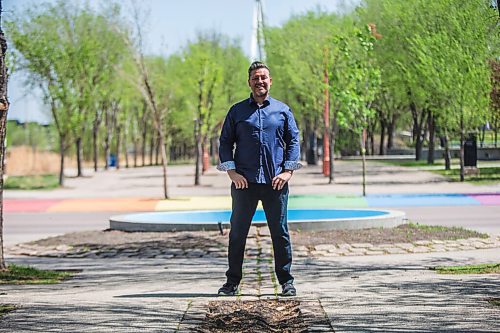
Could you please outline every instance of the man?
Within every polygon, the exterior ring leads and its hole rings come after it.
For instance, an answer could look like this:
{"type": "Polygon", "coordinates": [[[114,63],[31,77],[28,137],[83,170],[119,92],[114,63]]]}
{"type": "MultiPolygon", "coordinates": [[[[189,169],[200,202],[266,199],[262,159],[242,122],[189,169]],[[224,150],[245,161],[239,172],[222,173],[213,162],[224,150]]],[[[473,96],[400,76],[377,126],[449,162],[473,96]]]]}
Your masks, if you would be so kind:
{"type": "Polygon", "coordinates": [[[282,296],[296,296],[296,290],[293,284],[294,279],[290,272],[292,261],[292,252],[287,220],[288,183],[294,171],[302,166],[298,162],[300,154],[299,139],[299,131],[290,108],[285,104],[271,97],[269,93],[272,82],[269,68],[263,62],[255,62],[250,65],[248,72],[249,76],[248,83],[251,90],[250,97],[232,106],[227,115],[221,132],[219,154],[221,164],[216,168],[227,172],[231,182],[232,209],[228,259],[229,267],[226,273],[227,281],[219,290],[219,295],[236,295],[242,275],[242,267],[247,236],[259,199],[262,203],[273,242],[276,275],[282,287],[282,296]]]}

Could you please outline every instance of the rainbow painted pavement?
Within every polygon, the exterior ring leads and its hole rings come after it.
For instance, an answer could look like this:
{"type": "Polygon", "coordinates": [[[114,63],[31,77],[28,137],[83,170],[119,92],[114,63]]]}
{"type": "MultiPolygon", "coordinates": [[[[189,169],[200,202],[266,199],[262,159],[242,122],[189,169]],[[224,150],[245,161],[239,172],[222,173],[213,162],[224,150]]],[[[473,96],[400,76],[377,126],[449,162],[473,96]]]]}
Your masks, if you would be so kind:
{"type": "MultiPolygon", "coordinates": [[[[51,199],[4,199],[4,212],[10,213],[31,212],[120,212],[156,211],[187,210],[230,209],[232,200],[227,196],[215,196],[199,197],[186,197],[163,200],[143,198],[117,198],[51,199]]],[[[455,194],[401,194],[358,196],[319,195],[291,195],[289,201],[289,208],[337,208],[390,207],[433,206],[476,206],[480,205],[493,206],[500,206],[500,192],[495,193],[455,194]]]]}

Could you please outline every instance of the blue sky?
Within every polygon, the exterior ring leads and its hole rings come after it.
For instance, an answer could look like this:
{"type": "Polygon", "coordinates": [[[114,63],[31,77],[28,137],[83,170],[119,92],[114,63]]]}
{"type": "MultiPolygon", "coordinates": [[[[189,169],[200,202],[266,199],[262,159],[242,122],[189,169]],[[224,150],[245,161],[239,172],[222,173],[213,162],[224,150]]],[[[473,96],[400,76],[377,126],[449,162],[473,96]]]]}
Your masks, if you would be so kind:
{"type": "MultiPolygon", "coordinates": [[[[254,0],[126,0],[119,2],[129,7],[132,1],[139,2],[146,10],[149,20],[144,26],[145,32],[146,51],[150,53],[167,55],[177,52],[190,40],[194,39],[198,31],[214,30],[234,38],[238,38],[245,53],[250,57],[250,49],[254,0]]],[[[361,0],[264,0],[264,4],[266,23],[270,26],[279,26],[294,14],[300,14],[312,9],[319,8],[329,11],[340,12],[352,9],[361,0]]],[[[24,79],[22,74],[16,73],[10,77],[9,88],[9,97],[11,104],[9,112],[9,119],[17,119],[21,121],[31,120],[46,122],[50,119],[49,112],[35,92],[28,91],[23,84],[24,79]]],[[[34,0],[3,0],[3,17],[7,17],[17,9],[46,1],[34,0]]],[[[106,0],[88,0],[94,6],[98,6],[106,0]]]]}

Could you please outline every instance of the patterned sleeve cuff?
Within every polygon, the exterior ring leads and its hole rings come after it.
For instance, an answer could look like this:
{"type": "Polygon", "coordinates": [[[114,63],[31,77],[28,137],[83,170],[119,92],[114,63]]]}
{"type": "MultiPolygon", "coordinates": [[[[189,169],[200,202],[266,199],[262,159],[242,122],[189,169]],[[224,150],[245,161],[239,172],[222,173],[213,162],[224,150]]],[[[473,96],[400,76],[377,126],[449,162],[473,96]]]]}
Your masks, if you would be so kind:
{"type": "Polygon", "coordinates": [[[235,162],[233,161],[227,161],[223,163],[222,163],[217,166],[217,170],[222,171],[234,170],[236,169],[235,162]]]}
{"type": "Polygon", "coordinates": [[[303,165],[298,162],[294,161],[285,161],[284,164],[284,169],[289,170],[297,170],[301,168],[302,166],[303,165]]]}

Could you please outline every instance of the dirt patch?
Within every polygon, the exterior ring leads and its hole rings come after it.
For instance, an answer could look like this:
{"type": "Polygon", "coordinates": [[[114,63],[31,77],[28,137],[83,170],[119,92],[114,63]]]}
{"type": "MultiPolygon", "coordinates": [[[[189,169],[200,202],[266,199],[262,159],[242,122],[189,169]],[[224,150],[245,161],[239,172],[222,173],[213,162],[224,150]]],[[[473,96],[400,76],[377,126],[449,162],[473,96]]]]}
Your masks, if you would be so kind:
{"type": "Polygon", "coordinates": [[[196,332],[205,333],[224,333],[229,332],[236,333],[240,332],[255,333],[272,333],[276,332],[285,333],[296,333],[308,331],[308,325],[304,320],[300,308],[300,302],[295,300],[286,301],[276,300],[260,300],[258,301],[217,301],[209,302],[208,309],[205,320],[196,330],[196,332]]]}
{"type": "Polygon", "coordinates": [[[60,236],[52,237],[28,243],[19,244],[8,249],[12,254],[19,255],[51,257],[88,258],[114,258],[118,257],[149,258],[201,257],[208,255],[212,257],[225,257],[227,253],[227,236],[222,236],[217,232],[152,232],[148,233],[138,232],[108,231],[86,231],[65,234],[60,236]]]}
{"type": "MultiPolygon", "coordinates": [[[[7,253],[18,255],[53,257],[88,258],[112,258],[119,257],[142,258],[161,258],[165,259],[174,258],[227,257],[228,231],[223,235],[216,231],[143,232],[126,232],[114,230],[110,231],[90,231],[70,233],[64,235],[16,245],[7,249],[7,253]]],[[[488,235],[460,228],[432,227],[409,224],[390,229],[377,228],[354,230],[336,230],[312,232],[291,232],[292,243],[299,256],[312,255],[307,251],[316,251],[322,244],[330,248],[325,251],[344,248],[346,244],[350,246],[362,243],[366,250],[383,252],[378,254],[414,251],[396,248],[389,251],[386,247],[397,247],[398,243],[422,245],[432,244],[437,241],[460,240],[472,239],[469,242],[478,242],[473,239],[487,238],[488,235]],[[384,249],[370,249],[383,244],[384,249]],[[422,240],[427,244],[417,244],[422,240]]],[[[258,235],[267,239],[270,247],[270,239],[267,228],[262,228],[258,231],[252,226],[248,239],[254,238],[258,235]]],[[[252,255],[253,247],[249,241],[246,255],[252,255]]],[[[486,248],[488,244],[480,243],[478,248],[486,248]]],[[[360,255],[366,251],[353,251],[348,251],[360,255]]],[[[464,244],[456,243],[455,249],[464,244]]],[[[476,248],[475,243],[469,247],[476,248]]]]}
{"type": "Polygon", "coordinates": [[[120,245],[134,246],[155,245],[159,247],[188,249],[197,248],[202,249],[221,245],[225,246],[227,243],[227,237],[221,236],[219,232],[200,231],[192,232],[128,232],[113,230],[105,231],[89,231],[70,233],[59,236],[43,239],[29,243],[44,246],[51,246],[66,245],[74,247],[85,247],[108,246],[108,247],[120,245]]]}
{"type": "Polygon", "coordinates": [[[374,245],[402,243],[410,243],[423,240],[452,240],[472,238],[485,238],[489,236],[475,231],[459,228],[435,227],[422,226],[411,224],[406,224],[393,228],[374,228],[350,230],[335,230],[315,231],[301,232],[291,231],[292,244],[295,246],[306,246],[308,247],[320,244],[330,244],[334,245],[360,243],[369,243],[374,245]]]}
{"type": "MultiPolygon", "coordinates": [[[[42,246],[53,246],[66,245],[75,247],[80,246],[100,245],[105,246],[156,243],[165,247],[172,247],[186,249],[198,248],[202,249],[217,246],[226,246],[228,241],[227,229],[223,235],[216,231],[190,231],[168,232],[128,232],[113,230],[87,231],[71,233],[39,240],[29,243],[42,246]]],[[[434,227],[418,226],[411,224],[407,224],[392,228],[374,228],[351,230],[301,231],[290,231],[293,245],[305,245],[359,243],[384,244],[411,242],[422,240],[448,240],[465,239],[474,237],[486,239],[488,235],[461,228],[434,227]]]]}

